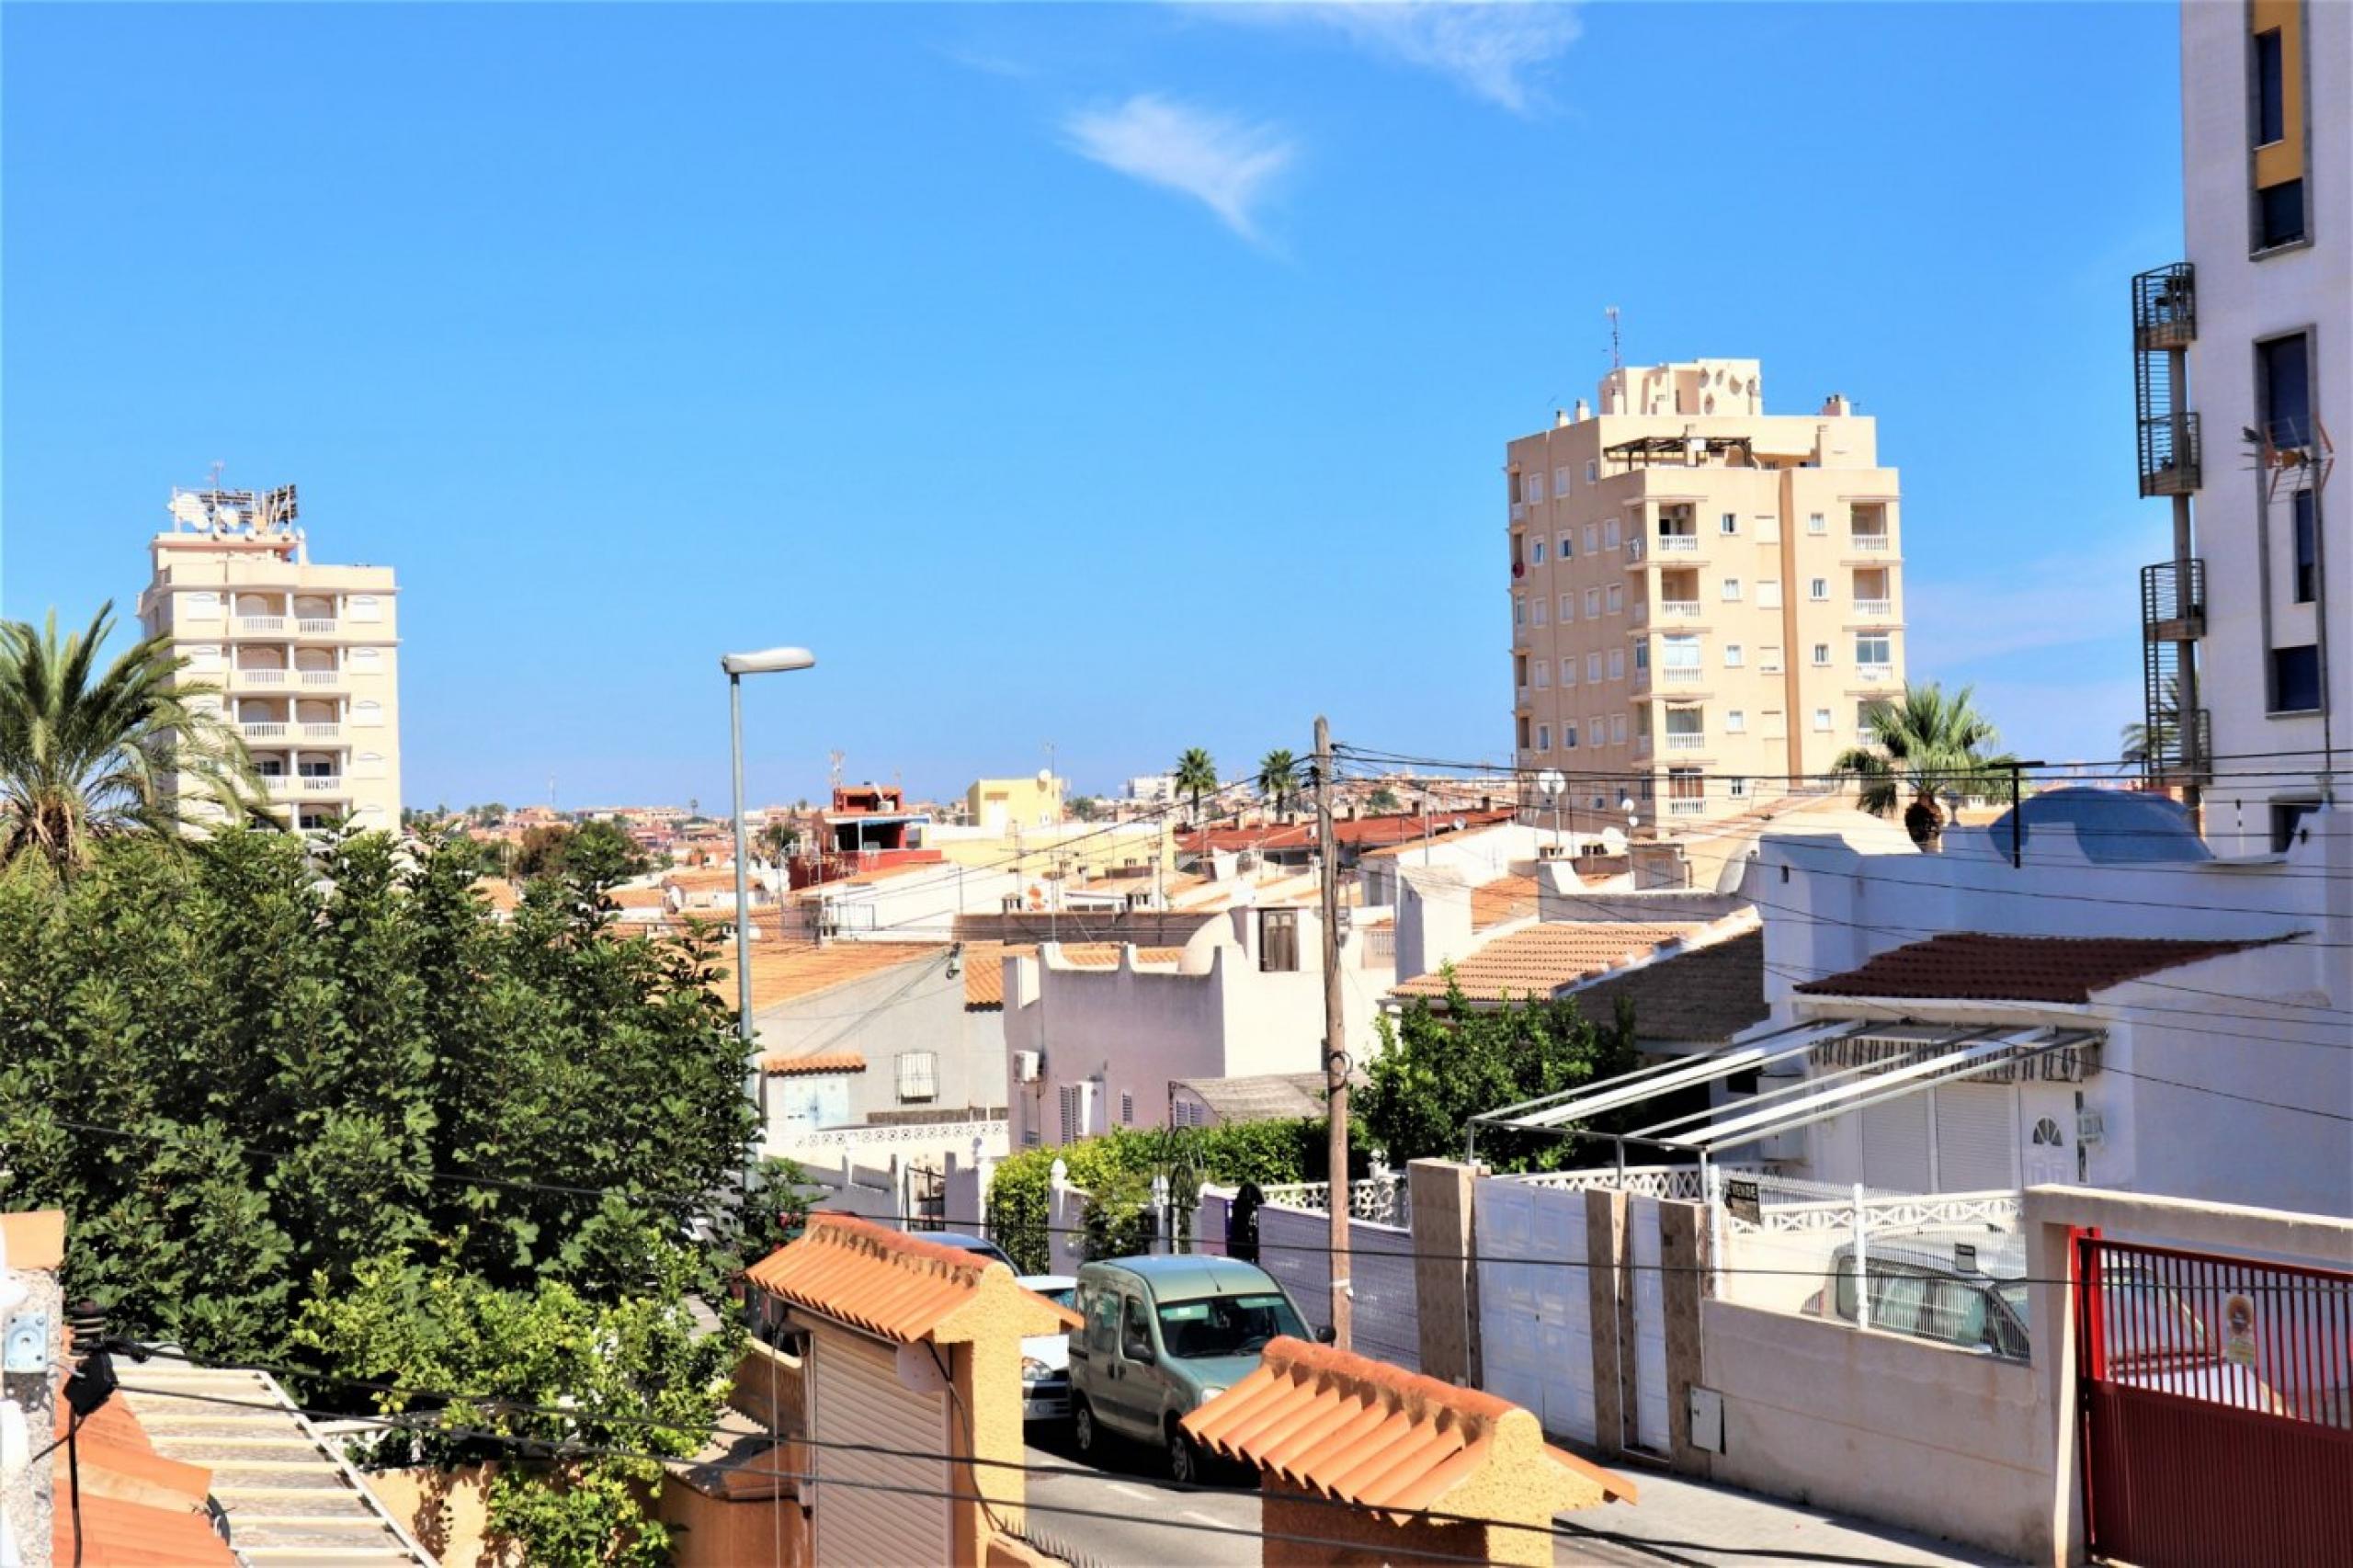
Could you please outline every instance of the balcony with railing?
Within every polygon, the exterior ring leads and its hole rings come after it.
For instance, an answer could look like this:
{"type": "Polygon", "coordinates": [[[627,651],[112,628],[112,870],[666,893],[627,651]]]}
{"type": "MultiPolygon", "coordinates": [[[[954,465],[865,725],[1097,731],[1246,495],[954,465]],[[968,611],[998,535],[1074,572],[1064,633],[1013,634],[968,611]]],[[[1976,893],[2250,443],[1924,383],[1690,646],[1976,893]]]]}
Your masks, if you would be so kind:
{"type": "Polygon", "coordinates": [[[280,667],[256,666],[239,666],[233,671],[233,686],[242,687],[281,687],[289,684],[290,672],[280,667]]]}
{"type": "Polygon", "coordinates": [[[1665,667],[1660,674],[1665,683],[1690,686],[1699,684],[1703,678],[1704,671],[1700,666],[1695,665],[1683,666],[1672,665],[1665,667]]]}
{"type": "Polygon", "coordinates": [[[300,781],[301,792],[308,794],[335,794],[342,791],[344,781],[341,773],[303,775],[300,781]]]}
{"type": "Polygon", "coordinates": [[[2159,351],[2186,347],[2197,338],[2197,319],[2194,267],[2185,261],[2136,274],[2131,280],[2132,305],[2135,348],[2142,351],[2159,351]]]}
{"type": "Polygon", "coordinates": [[[2180,411],[2151,414],[2139,419],[2138,454],[2141,494],[2143,498],[2188,494],[2199,489],[2201,482],[2200,417],[2195,412],[2180,411]]]}
{"type": "Polygon", "coordinates": [[[1667,801],[1669,814],[1675,816],[1696,816],[1703,813],[1705,809],[1704,797],[1675,797],[1667,801]]]}
{"type": "Polygon", "coordinates": [[[1696,554],[1700,547],[1700,537],[1696,531],[1661,533],[1655,540],[1656,548],[1662,554],[1696,554]]]}
{"type": "Polygon", "coordinates": [[[239,618],[238,628],[242,634],[278,634],[286,631],[287,618],[278,615],[244,615],[239,618]]]}
{"type": "Polygon", "coordinates": [[[1705,742],[1704,733],[1695,731],[1669,731],[1665,737],[1665,749],[1672,751],[1696,752],[1703,749],[1705,742]]]}
{"type": "Polygon", "coordinates": [[[256,721],[243,722],[240,727],[242,734],[246,740],[266,740],[286,738],[290,726],[284,721],[256,721]]]}
{"type": "Polygon", "coordinates": [[[1859,619],[1874,620],[1891,619],[1893,611],[1891,599],[1884,597],[1859,598],[1854,601],[1855,613],[1859,619]]]}
{"type": "Polygon", "coordinates": [[[308,636],[331,636],[335,634],[339,628],[339,620],[333,617],[306,616],[298,618],[295,623],[297,633],[308,636]]]}
{"type": "Polygon", "coordinates": [[[1684,599],[1662,599],[1659,603],[1659,610],[1662,618],[1696,620],[1701,617],[1703,601],[1697,598],[1684,599]]]}
{"type": "Polygon", "coordinates": [[[307,740],[334,742],[341,739],[342,726],[339,722],[326,721],[307,721],[299,724],[301,738],[307,740]]]}
{"type": "Polygon", "coordinates": [[[340,684],[343,678],[343,672],[337,668],[330,666],[323,668],[304,668],[298,672],[301,685],[313,687],[331,687],[340,684]]]}
{"type": "Polygon", "coordinates": [[[2176,642],[2193,641],[2204,636],[2204,574],[2201,558],[2157,562],[2141,569],[2143,623],[2146,640],[2176,642]]]}

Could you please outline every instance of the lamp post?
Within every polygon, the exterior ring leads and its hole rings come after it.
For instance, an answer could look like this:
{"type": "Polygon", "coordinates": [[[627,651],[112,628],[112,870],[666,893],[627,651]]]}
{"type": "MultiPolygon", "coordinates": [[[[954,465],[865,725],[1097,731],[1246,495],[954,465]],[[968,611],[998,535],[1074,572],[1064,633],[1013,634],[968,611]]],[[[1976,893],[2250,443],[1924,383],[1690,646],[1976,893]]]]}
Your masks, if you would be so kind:
{"type": "Polygon", "coordinates": [[[756,1101],[756,1068],[748,1058],[754,1036],[748,958],[749,927],[748,879],[741,712],[741,679],[745,675],[796,671],[813,667],[815,656],[803,647],[778,647],[754,652],[723,654],[720,664],[729,677],[733,807],[735,920],[739,1003],[739,1035],[746,1051],[747,1085],[756,1101]]]}

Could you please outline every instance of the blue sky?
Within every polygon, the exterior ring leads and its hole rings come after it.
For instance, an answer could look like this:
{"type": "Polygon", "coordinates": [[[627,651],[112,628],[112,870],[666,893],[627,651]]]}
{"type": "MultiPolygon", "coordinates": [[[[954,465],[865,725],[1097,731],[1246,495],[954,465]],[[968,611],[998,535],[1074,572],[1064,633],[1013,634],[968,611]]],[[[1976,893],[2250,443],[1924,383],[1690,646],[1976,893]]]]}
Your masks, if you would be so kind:
{"type": "Polygon", "coordinates": [[[817,793],[834,746],[849,771],[932,791],[1043,764],[1097,789],[1206,744],[1231,775],[1326,711],[1343,742],[1432,756],[1503,758],[1510,740],[1500,453],[1608,369],[1605,304],[1622,308],[1628,358],[1761,357],[1769,407],[1802,410],[1837,389],[1880,418],[1881,454],[1904,471],[1914,676],[1971,682],[2025,755],[2106,757],[2139,703],[2134,565],[2166,552],[2165,508],[2135,500],[2125,278],[2179,249],[2176,12],[2155,5],[1540,7],[8,6],[0,21],[0,612],[131,608],[172,483],[299,484],[317,557],[395,563],[403,580],[405,792],[412,803],[509,801],[724,800],[723,647],[806,642],[821,666],[746,687],[754,797],[817,793]]]}

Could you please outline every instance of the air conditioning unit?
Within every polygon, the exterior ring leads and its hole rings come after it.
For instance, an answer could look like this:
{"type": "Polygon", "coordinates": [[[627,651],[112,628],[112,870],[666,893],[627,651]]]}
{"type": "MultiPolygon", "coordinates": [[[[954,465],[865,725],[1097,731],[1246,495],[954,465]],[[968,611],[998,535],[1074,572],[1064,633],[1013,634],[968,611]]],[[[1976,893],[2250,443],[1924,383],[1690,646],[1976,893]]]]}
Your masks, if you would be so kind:
{"type": "Polygon", "coordinates": [[[1039,1082],[1041,1070],[1041,1054],[1034,1051],[1017,1051],[1012,1053],[1013,1076],[1016,1082],[1026,1084],[1039,1082]]]}

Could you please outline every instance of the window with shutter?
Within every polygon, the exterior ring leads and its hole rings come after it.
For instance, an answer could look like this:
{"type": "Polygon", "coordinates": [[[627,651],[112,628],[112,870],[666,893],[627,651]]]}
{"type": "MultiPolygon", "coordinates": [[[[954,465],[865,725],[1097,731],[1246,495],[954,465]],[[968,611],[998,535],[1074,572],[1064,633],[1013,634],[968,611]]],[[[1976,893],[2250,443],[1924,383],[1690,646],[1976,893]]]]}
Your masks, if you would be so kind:
{"type": "Polygon", "coordinates": [[[937,1052],[928,1051],[900,1052],[896,1058],[897,1096],[901,1101],[928,1101],[937,1097],[937,1052]]]}
{"type": "Polygon", "coordinates": [[[1290,909],[1270,909],[1260,912],[1260,970],[1267,972],[1296,972],[1299,969],[1298,912],[1290,909]]]}

